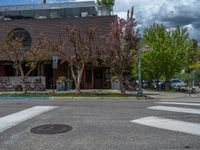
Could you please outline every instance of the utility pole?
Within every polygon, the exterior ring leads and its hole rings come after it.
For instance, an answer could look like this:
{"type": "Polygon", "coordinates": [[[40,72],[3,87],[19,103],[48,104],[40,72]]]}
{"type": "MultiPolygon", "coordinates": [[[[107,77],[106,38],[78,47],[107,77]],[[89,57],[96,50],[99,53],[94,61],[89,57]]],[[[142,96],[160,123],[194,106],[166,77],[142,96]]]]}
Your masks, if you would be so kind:
{"type": "Polygon", "coordinates": [[[141,57],[140,59],[141,56],[140,55],[141,51],[139,47],[138,52],[138,80],[139,82],[137,95],[139,96],[143,96],[142,86],[141,73],[141,57]]]}
{"type": "Polygon", "coordinates": [[[193,70],[192,73],[192,87],[196,86],[195,85],[195,70],[193,70]]]}
{"type": "Polygon", "coordinates": [[[55,93],[55,68],[53,68],[53,88],[52,86],[53,90],[53,93],[55,93]]]}
{"type": "Polygon", "coordinates": [[[52,57],[53,63],[52,61],[53,75],[53,94],[55,91],[54,92],[56,83],[54,82],[56,82],[55,79],[56,81],[55,76],[55,69],[57,69],[58,65],[58,56],[54,56],[52,57]]]}

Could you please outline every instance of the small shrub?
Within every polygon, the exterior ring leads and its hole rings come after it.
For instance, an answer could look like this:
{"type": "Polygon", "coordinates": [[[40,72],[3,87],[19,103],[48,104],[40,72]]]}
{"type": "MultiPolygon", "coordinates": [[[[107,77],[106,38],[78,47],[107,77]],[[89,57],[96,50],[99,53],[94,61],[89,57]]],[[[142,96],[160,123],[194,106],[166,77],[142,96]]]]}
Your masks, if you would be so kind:
{"type": "Polygon", "coordinates": [[[58,79],[60,81],[65,81],[69,79],[68,77],[64,76],[59,76],[58,79]]]}
{"type": "Polygon", "coordinates": [[[111,81],[119,81],[119,77],[115,76],[112,76],[111,81]]]}

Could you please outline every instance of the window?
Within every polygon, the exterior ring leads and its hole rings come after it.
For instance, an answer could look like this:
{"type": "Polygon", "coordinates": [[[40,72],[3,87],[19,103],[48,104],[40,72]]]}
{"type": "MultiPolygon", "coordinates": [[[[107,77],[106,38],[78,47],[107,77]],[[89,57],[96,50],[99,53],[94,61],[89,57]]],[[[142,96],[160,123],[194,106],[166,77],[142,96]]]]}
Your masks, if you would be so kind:
{"type": "Polygon", "coordinates": [[[64,9],[54,9],[50,10],[50,18],[60,18],[64,17],[64,9]]]}
{"type": "Polygon", "coordinates": [[[30,36],[29,32],[22,28],[16,28],[11,31],[9,33],[7,37],[7,41],[10,41],[11,42],[17,38],[20,38],[22,41],[22,48],[25,48],[26,49],[30,47],[32,42],[31,35],[30,36]]]}
{"type": "Polygon", "coordinates": [[[42,19],[50,17],[49,16],[49,10],[35,10],[35,17],[38,19],[42,19]]]}
{"type": "Polygon", "coordinates": [[[29,17],[34,17],[35,13],[34,10],[23,10],[25,11],[20,11],[20,16],[29,17]]]}

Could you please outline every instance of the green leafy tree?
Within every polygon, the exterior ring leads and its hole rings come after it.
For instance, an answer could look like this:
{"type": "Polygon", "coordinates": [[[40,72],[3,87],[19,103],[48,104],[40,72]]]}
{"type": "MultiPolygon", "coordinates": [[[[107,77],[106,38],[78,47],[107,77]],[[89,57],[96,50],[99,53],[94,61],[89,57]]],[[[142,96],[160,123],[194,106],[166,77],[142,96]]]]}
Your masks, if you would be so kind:
{"type": "Polygon", "coordinates": [[[155,73],[159,71],[160,73],[161,74],[157,77],[162,76],[163,76],[167,82],[168,84],[166,85],[167,89],[169,86],[169,82],[170,78],[172,78],[176,72],[180,72],[183,68],[189,65],[189,61],[188,56],[190,53],[191,48],[192,50],[192,42],[189,38],[189,33],[188,35],[187,29],[178,27],[172,30],[169,30],[163,25],[154,24],[149,28],[144,31],[144,45],[148,46],[152,48],[152,61],[151,59],[152,64],[150,65],[151,69],[155,71],[155,73]]]}
{"type": "Polygon", "coordinates": [[[196,69],[194,70],[199,69],[200,69],[200,47],[198,47],[198,43],[197,40],[192,39],[194,40],[192,40],[193,46],[191,52],[189,56],[190,61],[191,63],[189,67],[191,69],[196,69]]]}
{"type": "Polygon", "coordinates": [[[200,57],[199,53],[200,55],[199,51],[200,53],[199,49],[200,50],[198,47],[198,41],[194,39],[190,40],[192,41],[192,47],[188,56],[188,57],[190,64],[193,63],[194,63],[199,60],[200,57]]]}
{"type": "Polygon", "coordinates": [[[109,6],[113,6],[115,2],[115,0],[97,0],[97,3],[100,7],[102,5],[109,6]]]}
{"type": "MultiPolygon", "coordinates": [[[[150,49],[141,53],[141,64],[142,68],[141,70],[142,76],[142,80],[146,80],[149,81],[150,87],[152,83],[156,78],[157,82],[161,77],[162,75],[160,70],[161,68],[159,66],[159,59],[155,52],[150,49]]],[[[134,64],[132,73],[133,73],[134,76],[137,76],[138,74],[138,59],[134,64]]]]}

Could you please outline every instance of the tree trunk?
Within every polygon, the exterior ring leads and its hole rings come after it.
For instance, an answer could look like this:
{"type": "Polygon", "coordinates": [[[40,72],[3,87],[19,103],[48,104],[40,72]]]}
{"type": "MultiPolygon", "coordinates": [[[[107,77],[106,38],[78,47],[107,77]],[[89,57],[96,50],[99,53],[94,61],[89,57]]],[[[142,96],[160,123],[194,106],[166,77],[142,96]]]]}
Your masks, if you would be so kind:
{"type": "Polygon", "coordinates": [[[76,75],[73,67],[72,65],[71,67],[72,77],[73,77],[75,84],[75,91],[76,93],[80,93],[80,86],[81,80],[83,73],[83,71],[85,66],[83,63],[81,67],[77,72],[77,73],[76,75]]]}
{"type": "Polygon", "coordinates": [[[23,92],[26,94],[27,92],[27,87],[25,81],[26,76],[25,78],[23,75],[22,80],[22,84],[21,82],[23,92]]]}
{"type": "Polygon", "coordinates": [[[76,83],[75,81],[75,91],[76,93],[80,93],[80,79],[77,79],[76,83]]]}
{"type": "Polygon", "coordinates": [[[122,73],[119,78],[120,80],[120,90],[121,94],[125,94],[125,92],[124,79],[122,73]]]}
{"type": "Polygon", "coordinates": [[[152,80],[148,80],[148,88],[151,88],[152,86],[152,80]]]}
{"type": "Polygon", "coordinates": [[[165,90],[169,90],[170,88],[170,83],[169,79],[166,79],[165,88],[165,90]]]}
{"type": "Polygon", "coordinates": [[[27,89],[25,81],[26,76],[24,75],[24,71],[23,71],[21,63],[19,65],[18,63],[18,67],[22,78],[22,84],[21,82],[22,89],[25,94],[27,93],[27,89]]]}

